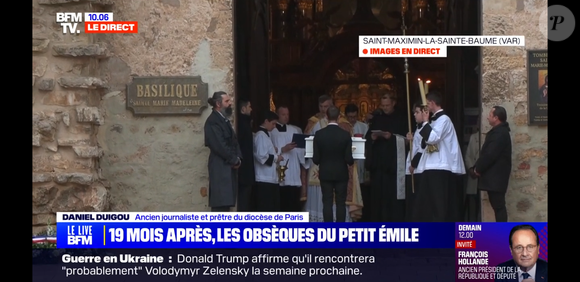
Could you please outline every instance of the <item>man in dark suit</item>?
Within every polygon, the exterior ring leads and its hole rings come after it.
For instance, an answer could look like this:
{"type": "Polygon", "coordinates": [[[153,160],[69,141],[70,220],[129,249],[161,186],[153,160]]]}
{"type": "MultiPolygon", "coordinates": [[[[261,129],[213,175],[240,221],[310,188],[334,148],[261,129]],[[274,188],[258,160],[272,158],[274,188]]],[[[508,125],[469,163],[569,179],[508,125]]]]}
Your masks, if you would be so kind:
{"type": "Polygon", "coordinates": [[[340,113],[339,109],[334,106],[330,106],[327,111],[328,126],[316,132],[313,142],[313,162],[319,166],[319,176],[322,193],[323,211],[323,216],[324,222],[333,222],[333,199],[336,203],[336,222],[346,222],[346,202],[349,177],[349,172],[348,167],[354,164],[354,160],[352,154],[352,140],[350,134],[338,126],[338,121],[340,113]]]}
{"type": "Polygon", "coordinates": [[[530,225],[517,225],[511,229],[509,240],[510,249],[513,259],[500,264],[499,267],[513,268],[514,272],[517,271],[517,276],[507,279],[503,277],[506,273],[497,272],[495,282],[547,282],[548,265],[547,261],[538,258],[540,245],[538,233],[534,227],[530,225]]]}
{"type": "Polygon", "coordinates": [[[478,183],[478,189],[487,192],[490,203],[494,211],[496,222],[507,222],[508,218],[505,197],[507,191],[512,165],[512,144],[510,134],[510,128],[507,119],[507,114],[505,108],[498,106],[494,106],[490,112],[487,119],[492,128],[486,135],[485,141],[480,151],[479,156],[474,166],[469,169],[469,173],[472,178],[479,178],[478,183]]]}
{"type": "Polygon", "coordinates": [[[236,204],[236,196],[238,184],[237,179],[237,170],[240,166],[243,158],[241,153],[236,134],[229,119],[233,112],[231,99],[228,94],[222,91],[219,91],[214,93],[208,102],[213,108],[212,112],[207,119],[204,126],[205,142],[205,146],[210,148],[210,153],[208,162],[209,178],[209,205],[213,211],[218,211],[222,212],[227,211],[236,204]]]}
{"type": "Polygon", "coordinates": [[[239,168],[238,183],[239,187],[237,201],[237,211],[244,212],[254,211],[253,204],[253,187],[255,180],[255,169],[253,159],[253,135],[251,121],[251,102],[247,100],[241,99],[238,105],[239,112],[238,127],[238,132],[239,144],[241,151],[243,160],[248,160],[241,163],[239,168]]]}

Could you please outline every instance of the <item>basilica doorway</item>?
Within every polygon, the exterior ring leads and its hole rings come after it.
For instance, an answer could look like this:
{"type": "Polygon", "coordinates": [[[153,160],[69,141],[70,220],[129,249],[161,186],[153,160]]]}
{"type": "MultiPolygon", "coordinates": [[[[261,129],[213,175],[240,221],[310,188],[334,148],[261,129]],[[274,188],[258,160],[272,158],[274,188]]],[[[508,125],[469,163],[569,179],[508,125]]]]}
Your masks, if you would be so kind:
{"type": "MultiPolygon", "coordinates": [[[[417,80],[430,81],[429,88],[443,93],[445,109],[452,119],[464,150],[468,144],[469,138],[477,129],[478,114],[480,110],[480,80],[479,67],[481,55],[479,47],[466,47],[448,48],[448,58],[431,59],[409,58],[406,66],[404,58],[358,58],[358,36],[363,35],[403,35],[403,28],[406,35],[480,35],[481,1],[435,0],[256,0],[234,2],[235,70],[236,98],[251,100],[256,118],[258,112],[282,106],[290,108],[291,123],[304,129],[309,118],[318,111],[318,97],[326,93],[334,98],[335,104],[343,110],[347,104],[353,103],[358,106],[360,119],[377,108],[381,97],[386,90],[393,90],[398,95],[397,107],[408,116],[411,105],[420,99],[417,80]]],[[[477,199],[473,199],[473,204],[466,204],[466,220],[476,221],[477,199]]]]}

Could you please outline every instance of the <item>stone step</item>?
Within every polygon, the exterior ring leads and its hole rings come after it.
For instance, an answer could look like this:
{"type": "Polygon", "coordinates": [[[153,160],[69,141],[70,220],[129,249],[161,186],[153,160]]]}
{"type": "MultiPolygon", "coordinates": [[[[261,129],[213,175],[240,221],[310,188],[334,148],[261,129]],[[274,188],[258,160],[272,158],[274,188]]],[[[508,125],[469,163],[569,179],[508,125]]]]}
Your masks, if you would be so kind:
{"type": "Polygon", "coordinates": [[[90,44],[77,43],[73,44],[57,44],[53,45],[53,55],[60,57],[87,57],[104,58],[108,56],[108,50],[104,46],[97,44],[90,44]]]}
{"type": "Polygon", "coordinates": [[[106,82],[100,78],[94,77],[67,76],[59,78],[58,82],[61,87],[69,89],[71,88],[90,89],[102,89],[107,88],[106,82]]]}

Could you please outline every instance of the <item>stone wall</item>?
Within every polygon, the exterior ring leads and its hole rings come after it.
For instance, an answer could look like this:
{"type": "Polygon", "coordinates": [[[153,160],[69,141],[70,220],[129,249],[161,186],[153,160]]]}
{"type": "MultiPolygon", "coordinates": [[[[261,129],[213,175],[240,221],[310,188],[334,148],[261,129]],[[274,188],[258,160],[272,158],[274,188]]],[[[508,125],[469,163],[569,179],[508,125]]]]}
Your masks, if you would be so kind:
{"type": "Polygon", "coordinates": [[[55,224],[55,212],[60,211],[103,211],[109,208],[109,188],[106,182],[100,179],[98,165],[102,150],[98,145],[96,137],[99,126],[103,124],[103,117],[99,109],[102,94],[107,87],[107,81],[97,75],[98,61],[109,54],[104,46],[93,43],[93,38],[85,33],[62,35],[62,27],[55,22],[55,12],[86,12],[108,3],[103,1],[33,0],[33,7],[33,145],[33,180],[32,195],[33,213],[32,220],[33,224],[32,233],[37,234],[43,232],[47,226],[55,224]]]}
{"type": "MultiPolygon", "coordinates": [[[[547,49],[547,15],[548,5],[547,0],[483,0],[483,35],[520,35],[525,36],[526,46],[521,48],[509,47],[483,47],[482,84],[483,88],[482,92],[483,114],[487,115],[492,107],[496,105],[504,106],[508,112],[508,118],[512,131],[513,153],[513,168],[509,188],[506,198],[509,221],[547,221],[547,127],[528,126],[528,92],[526,60],[526,50],[547,49]]],[[[483,200],[483,221],[495,221],[492,208],[484,195],[483,200]]],[[[490,129],[486,119],[482,119],[482,132],[486,132],[490,129]]]]}
{"type": "Polygon", "coordinates": [[[98,132],[98,141],[105,153],[101,159],[102,174],[111,184],[111,209],[117,211],[207,211],[207,190],[208,184],[207,167],[208,151],[203,142],[203,128],[205,120],[212,110],[206,108],[200,116],[180,117],[171,116],[149,117],[136,117],[126,107],[126,85],[130,83],[132,76],[164,76],[201,75],[203,81],[208,84],[210,94],[220,89],[233,94],[233,10],[231,1],[196,0],[192,1],[174,0],[146,1],[138,0],[117,1],[107,12],[113,12],[115,21],[137,21],[139,25],[139,34],[110,34],[97,36],[94,40],[107,47],[111,55],[99,63],[99,72],[108,82],[108,90],[103,97],[101,106],[104,121],[98,132]]]}
{"type": "Polygon", "coordinates": [[[208,83],[210,93],[219,90],[233,93],[233,57],[232,2],[208,0],[183,1],[177,0],[143,1],[70,0],[33,0],[33,234],[38,234],[54,223],[56,211],[202,211],[207,209],[207,161],[208,151],[203,144],[203,124],[211,110],[205,110],[200,116],[186,117],[135,117],[125,107],[125,88],[134,75],[147,76],[201,75],[204,82],[208,83]],[[113,12],[115,21],[139,21],[139,34],[62,34],[62,27],[54,21],[56,12],[113,12]]]}

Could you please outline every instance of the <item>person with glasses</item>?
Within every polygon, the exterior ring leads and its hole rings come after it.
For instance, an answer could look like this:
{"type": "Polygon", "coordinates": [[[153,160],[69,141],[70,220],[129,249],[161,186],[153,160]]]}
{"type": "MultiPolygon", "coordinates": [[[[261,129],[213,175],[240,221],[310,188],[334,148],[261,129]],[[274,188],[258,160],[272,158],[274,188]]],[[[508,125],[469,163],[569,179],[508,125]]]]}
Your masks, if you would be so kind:
{"type": "Polygon", "coordinates": [[[501,278],[496,277],[495,282],[548,282],[547,271],[548,265],[547,261],[539,258],[539,251],[540,245],[538,233],[534,227],[530,225],[517,225],[511,229],[509,239],[510,249],[513,259],[512,259],[501,264],[498,266],[517,267],[517,276],[509,279],[501,278]]]}

